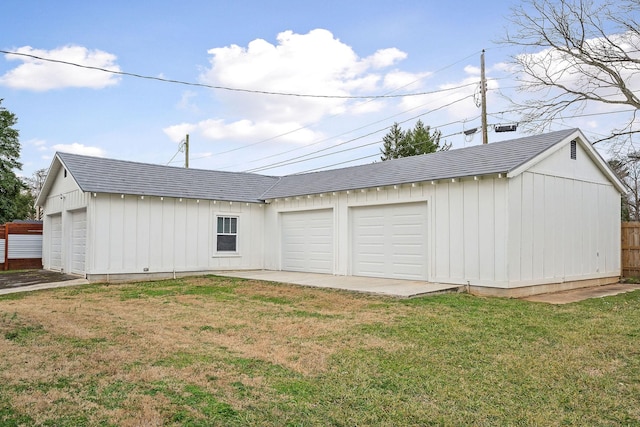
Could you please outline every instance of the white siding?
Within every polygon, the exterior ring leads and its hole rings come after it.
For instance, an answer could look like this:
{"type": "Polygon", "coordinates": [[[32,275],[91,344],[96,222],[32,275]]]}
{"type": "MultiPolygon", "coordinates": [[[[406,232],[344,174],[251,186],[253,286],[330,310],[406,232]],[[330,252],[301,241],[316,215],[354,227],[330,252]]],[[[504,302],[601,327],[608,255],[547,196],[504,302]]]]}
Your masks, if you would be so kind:
{"type": "Polygon", "coordinates": [[[297,212],[287,212],[281,214],[281,232],[282,270],[333,274],[334,267],[333,246],[333,210],[329,209],[297,212]]]}
{"type": "Polygon", "coordinates": [[[431,209],[433,221],[431,225],[432,235],[432,253],[433,271],[430,279],[438,282],[479,285],[486,284],[506,286],[508,281],[506,265],[507,185],[507,178],[486,178],[477,180],[469,179],[460,182],[445,182],[435,185],[431,209]]]}
{"type": "Polygon", "coordinates": [[[218,270],[231,269],[263,269],[262,257],[263,241],[263,221],[264,207],[254,204],[206,201],[202,200],[131,196],[98,194],[90,199],[93,213],[88,239],[93,242],[90,257],[92,266],[88,272],[92,274],[120,274],[218,270]],[[238,217],[238,253],[216,253],[215,215],[229,215],[238,217]]]}
{"type": "Polygon", "coordinates": [[[585,279],[618,275],[620,271],[620,244],[619,195],[612,185],[600,184],[526,172],[510,181],[509,254],[509,271],[511,286],[585,279]]]}
{"type": "Polygon", "coordinates": [[[499,286],[508,287],[507,261],[508,183],[507,178],[485,178],[477,180],[469,179],[459,182],[420,183],[381,188],[352,191],[333,194],[293,197],[274,201],[265,208],[265,269],[280,269],[280,226],[278,220],[280,213],[329,208],[335,212],[333,237],[335,260],[335,274],[363,274],[353,265],[355,255],[352,240],[354,225],[350,215],[358,209],[365,211],[365,207],[417,203],[426,207],[424,216],[425,230],[424,235],[425,251],[423,280],[448,283],[499,286]]]}
{"type": "Polygon", "coordinates": [[[576,160],[570,160],[568,143],[521,174],[510,178],[482,177],[433,183],[419,183],[279,199],[265,205],[109,194],[84,194],[61,168],[46,200],[43,254],[45,268],[84,271],[90,275],[246,269],[291,269],[301,271],[319,271],[336,274],[362,274],[424,279],[435,282],[501,287],[511,287],[613,276],[620,274],[620,196],[608,179],[579,145],[576,160]],[[411,243],[419,251],[413,254],[424,261],[395,271],[393,253],[381,252],[407,243],[409,237],[399,229],[408,226],[392,213],[401,206],[422,206],[421,217],[422,231],[412,221],[410,236],[417,236],[421,244],[411,243]],[[238,217],[237,252],[216,251],[216,219],[217,215],[238,217]],[[73,219],[78,211],[85,212],[86,237],[82,239],[81,227],[73,219]],[[82,267],[80,241],[84,240],[86,256],[82,267]],[[377,231],[364,239],[365,226],[377,231]],[[391,223],[391,228],[380,227],[380,223],[391,223]]]}
{"type": "Polygon", "coordinates": [[[616,276],[620,274],[620,209],[619,194],[607,177],[595,164],[584,149],[578,143],[575,160],[570,157],[569,143],[509,181],[508,253],[509,281],[511,287],[616,276]]]}

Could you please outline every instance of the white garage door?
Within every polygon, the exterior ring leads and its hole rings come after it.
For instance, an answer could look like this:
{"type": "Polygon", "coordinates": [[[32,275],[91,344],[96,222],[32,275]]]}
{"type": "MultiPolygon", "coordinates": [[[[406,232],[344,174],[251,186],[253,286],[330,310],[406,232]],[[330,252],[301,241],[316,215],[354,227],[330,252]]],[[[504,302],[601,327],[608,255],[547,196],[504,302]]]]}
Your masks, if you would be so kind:
{"type": "Polygon", "coordinates": [[[87,223],[86,218],[86,210],[72,212],[72,231],[71,254],[71,262],[70,271],[75,274],[85,274],[86,242],[86,227],[87,223]]]}
{"type": "Polygon", "coordinates": [[[50,216],[50,220],[51,232],[49,253],[50,259],[50,269],[55,270],[62,270],[62,218],[60,214],[50,216]]]}
{"type": "Polygon", "coordinates": [[[380,277],[419,280],[427,280],[427,264],[426,203],[411,203],[352,208],[351,213],[352,259],[352,274],[358,276],[380,277]]]}
{"type": "Polygon", "coordinates": [[[333,211],[329,209],[309,211],[281,213],[282,270],[333,274],[333,211]]]}

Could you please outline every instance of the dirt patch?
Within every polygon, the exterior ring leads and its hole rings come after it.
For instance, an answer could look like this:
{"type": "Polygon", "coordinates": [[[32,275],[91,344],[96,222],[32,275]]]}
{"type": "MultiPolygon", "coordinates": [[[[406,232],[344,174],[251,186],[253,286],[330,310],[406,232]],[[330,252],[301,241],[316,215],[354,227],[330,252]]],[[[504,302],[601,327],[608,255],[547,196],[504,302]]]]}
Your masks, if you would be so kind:
{"type": "Polygon", "coordinates": [[[52,271],[44,270],[22,270],[20,271],[16,271],[0,272],[0,289],[6,289],[45,283],[58,282],[76,279],[79,277],[52,271]]]}

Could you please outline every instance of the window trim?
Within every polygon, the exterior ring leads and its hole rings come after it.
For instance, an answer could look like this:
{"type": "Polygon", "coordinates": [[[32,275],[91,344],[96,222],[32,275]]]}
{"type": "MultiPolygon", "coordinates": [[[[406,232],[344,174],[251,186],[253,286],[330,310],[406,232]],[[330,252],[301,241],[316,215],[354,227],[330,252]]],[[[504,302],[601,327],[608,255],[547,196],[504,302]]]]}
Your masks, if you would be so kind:
{"type": "Polygon", "coordinates": [[[239,255],[239,241],[238,237],[239,233],[239,229],[238,225],[240,221],[238,215],[234,215],[216,214],[214,224],[215,235],[214,248],[214,255],[230,256],[239,255]],[[235,236],[235,250],[222,250],[218,249],[218,240],[220,236],[235,236]],[[225,219],[229,219],[229,231],[227,232],[223,231],[225,227],[224,222],[225,219]],[[223,222],[223,228],[222,232],[219,232],[219,223],[221,219],[223,222]],[[233,226],[231,220],[235,220],[233,226]],[[232,231],[234,227],[236,231],[232,231]]]}

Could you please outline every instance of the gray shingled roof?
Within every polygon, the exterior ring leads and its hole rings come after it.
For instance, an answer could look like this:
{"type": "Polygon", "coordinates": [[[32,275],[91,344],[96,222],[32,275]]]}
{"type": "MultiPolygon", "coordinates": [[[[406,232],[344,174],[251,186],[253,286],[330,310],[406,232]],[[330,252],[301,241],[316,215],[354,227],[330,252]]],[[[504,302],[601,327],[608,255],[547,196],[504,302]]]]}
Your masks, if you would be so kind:
{"type": "Polygon", "coordinates": [[[278,183],[261,196],[264,200],[269,199],[358,189],[393,185],[509,172],[573,134],[578,129],[570,129],[494,143],[392,160],[345,168],[304,174],[283,176],[278,183]]]}
{"type": "Polygon", "coordinates": [[[266,176],[256,174],[183,168],[101,158],[65,153],[56,154],[84,192],[90,192],[175,197],[210,200],[219,200],[243,202],[261,202],[260,196],[278,181],[277,177],[266,176]]]}
{"type": "Polygon", "coordinates": [[[246,173],[182,168],[62,153],[56,154],[84,192],[143,195],[246,202],[260,202],[270,199],[394,185],[510,172],[573,134],[577,128],[465,148],[357,166],[318,172],[277,177],[246,173]]]}

